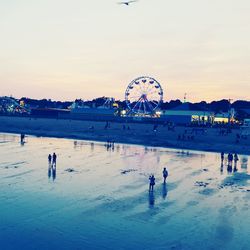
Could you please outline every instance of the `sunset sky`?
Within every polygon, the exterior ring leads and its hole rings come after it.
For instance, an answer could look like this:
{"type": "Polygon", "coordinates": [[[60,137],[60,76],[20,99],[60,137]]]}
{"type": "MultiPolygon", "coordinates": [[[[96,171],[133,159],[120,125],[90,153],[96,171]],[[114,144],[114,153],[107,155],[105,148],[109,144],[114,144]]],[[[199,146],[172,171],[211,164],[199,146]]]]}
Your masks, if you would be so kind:
{"type": "Polygon", "coordinates": [[[47,0],[40,1],[28,0],[0,0],[0,49],[0,95],[12,95],[16,97],[49,98],[58,100],[91,99],[101,96],[108,96],[123,100],[125,90],[130,81],[139,76],[144,75],[152,76],[160,82],[164,91],[164,100],[183,98],[186,91],[188,101],[197,101],[204,100],[208,101],[226,98],[250,100],[250,0],[244,0],[141,0],[128,6],[116,4],[119,0],[47,0]]]}

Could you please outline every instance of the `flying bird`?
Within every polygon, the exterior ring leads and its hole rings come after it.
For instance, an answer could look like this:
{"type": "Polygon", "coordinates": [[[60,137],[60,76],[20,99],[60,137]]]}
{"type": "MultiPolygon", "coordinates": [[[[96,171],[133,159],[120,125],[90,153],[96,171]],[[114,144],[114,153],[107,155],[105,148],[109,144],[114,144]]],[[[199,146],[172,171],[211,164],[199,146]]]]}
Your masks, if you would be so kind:
{"type": "Polygon", "coordinates": [[[120,2],[117,4],[121,4],[129,6],[131,3],[136,2],[138,1],[136,0],[132,0],[130,1],[126,1],[120,2]]]}

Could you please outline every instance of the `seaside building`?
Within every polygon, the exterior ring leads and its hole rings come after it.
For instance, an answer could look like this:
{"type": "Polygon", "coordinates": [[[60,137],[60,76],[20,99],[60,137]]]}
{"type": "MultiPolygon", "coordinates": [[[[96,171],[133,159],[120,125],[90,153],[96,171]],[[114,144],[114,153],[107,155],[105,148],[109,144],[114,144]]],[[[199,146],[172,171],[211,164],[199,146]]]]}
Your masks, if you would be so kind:
{"type": "Polygon", "coordinates": [[[116,108],[100,107],[94,107],[84,106],[84,107],[72,109],[69,114],[70,115],[70,119],[81,119],[86,120],[84,119],[97,120],[106,120],[114,117],[115,113],[117,109],[116,108]]]}
{"type": "Polygon", "coordinates": [[[64,114],[68,114],[70,111],[66,109],[50,108],[32,108],[31,111],[31,115],[36,117],[53,118],[59,118],[60,115],[64,114]]]}
{"type": "Polygon", "coordinates": [[[103,105],[96,107],[95,103],[91,107],[85,104],[83,101],[79,102],[75,102],[72,104],[68,113],[63,113],[59,114],[59,118],[67,119],[84,120],[105,121],[110,120],[114,120],[116,114],[118,109],[118,105],[115,102],[114,98],[106,98],[106,100],[103,105]]]}
{"type": "Polygon", "coordinates": [[[186,102],[172,109],[166,110],[162,110],[161,113],[161,118],[168,122],[172,122],[176,124],[181,124],[179,125],[186,124],[194,123],[201,124],[211,123],[213,122],[214,114],[213,112],[200,108],[193,109],[190,103],[186,102]]]}
{"type": "Polygon", "coordinates": [[[231,117],[230,113],[228,112],[221,112],[217,113],[214,115],[213,122],[216,123],[228,123],[230,121],[231,117]]]}

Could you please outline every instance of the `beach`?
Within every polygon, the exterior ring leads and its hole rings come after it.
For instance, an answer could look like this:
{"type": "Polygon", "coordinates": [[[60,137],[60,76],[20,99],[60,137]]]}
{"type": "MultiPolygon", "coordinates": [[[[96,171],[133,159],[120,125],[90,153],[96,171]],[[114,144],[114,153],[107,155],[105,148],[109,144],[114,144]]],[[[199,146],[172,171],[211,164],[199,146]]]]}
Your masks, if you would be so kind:
{"type": "Polygon", "coordinates": [[[40,118],[14,117],[0,116],[0,132],[11,133],[23,133],[26,135],[32,135],[49,137],[66,138],[100,141],[113,141],[123,143],[162,147],[208,151],[219,152],[223,151],[226,153],[233,152],[250,155],[250,142],[249,137],[244,139],[240,139],[239,143],[236,143],[236,134],[240,132],[238,129],[232,130],[232,133],[225,135],[221,135],[218,128],[208,128],[204,129],[183,127],[175,127],[175,131],[169,130],[167,126],[160,125],[154,130],[154,124],[132,123],[109,123],[107,127],[106,122],[85,121],[73,120],[52,119],[40,118]],[[177,136],[181,136],[180,140],[177,136]],[[184,133],[185,138],[182,137],[184,133]]]}
{"type": "Polygon", "coordinates": [[[249,249],[249,226],[250,220],[249,215],[250,185],[249,156],[240,155],[236,169],[228,169],[226,161],[221,165],[220,154],[208,152],[139,146],[118,143],[109,149],[104,142],[85,141],[73,139],[53,138],[29,136],[24,144],[20,144],[20,136],[13,134],[0,134],[0,208],[1,212],[0,235],[1,249],[9,250],[24,249],[28,250],[39,249],[102,249],[189,250],[213,249],[228,250],[238,249],[243,250],[249,249]],[[57,153],[57,165],[52,171],[47,159],[48,154],[57,153]],[[152,173],[156,177],[156,182],[153,193],[148,191],[148,178],[152,173]],[[163,183],[162,172],[163,167],[167,167],[169,175],[166,184],[163,183]]]}

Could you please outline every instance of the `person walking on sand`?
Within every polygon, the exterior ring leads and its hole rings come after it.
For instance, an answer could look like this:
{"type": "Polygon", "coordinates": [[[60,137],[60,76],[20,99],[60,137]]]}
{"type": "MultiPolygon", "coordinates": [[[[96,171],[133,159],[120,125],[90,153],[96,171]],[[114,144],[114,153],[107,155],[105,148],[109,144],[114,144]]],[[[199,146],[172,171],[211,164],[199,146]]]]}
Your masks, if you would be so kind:
{"type": "Polygon", "coordinates": [[[48,161],[49,165],[51,165],[52,157],[50,153],[48,156],[48,161]]]}
{"type": "Polygon", "coordinates": [[[235,167],[237,164],[238,159],[239,160],[237,153],[235,153],[234,156],[234,161],[235,167]]]}
{"type": "Polygon", "coordinates": [[[224,159],[224,152],[221,152],[221,162],[223,165],[224,159]]]}
{"type": "Polygon", "coordinates": [[[25,134],[22,133],[20,136],[21,140],[21,143],[24,144],[25,134]]]}
{"type": "Polygon", "coordinates": [[[229,153],[228,156],[228,165],[232,165],[233,158],[233,154],[231,153],[229,153]]]}
{"type": "Polygon", "coordinates": [[[168,172],[166,168],[167,167],[164,167],[163,171],[162,174],[163,172],[164,183],[166,183],[166,179],[168,176],[168,172]]]}
{"type": "Polygon", "coordinates": [[[155,183],[155,179],[154,175],[151,175],[149,178],[149,191],[153,191],[155,183]]]}
{"type": "Polygon", "coordinates": [[[57,156],[54,152],[52,158],[52,165],[55,165],[56,167],[57,156]]]}

